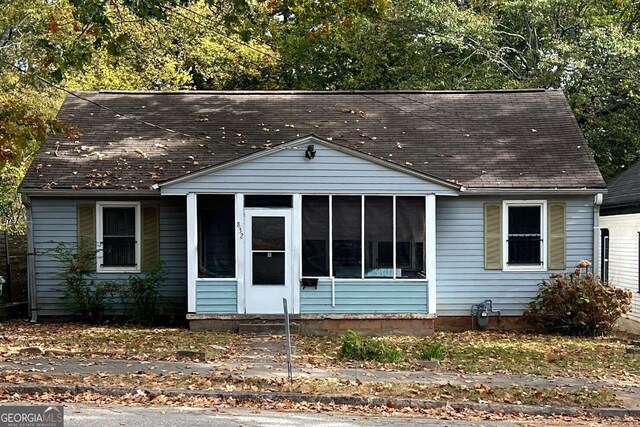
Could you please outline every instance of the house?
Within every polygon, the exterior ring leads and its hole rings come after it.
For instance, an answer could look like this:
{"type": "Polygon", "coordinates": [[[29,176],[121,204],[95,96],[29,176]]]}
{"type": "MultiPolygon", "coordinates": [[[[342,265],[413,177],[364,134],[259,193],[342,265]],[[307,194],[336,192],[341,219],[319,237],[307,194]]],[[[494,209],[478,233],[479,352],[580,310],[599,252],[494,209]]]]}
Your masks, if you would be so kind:
{"type": "Polygon", "coordinates": [[[623,318],[619,320],[618,326],[631,332],[640,333],[640,267],[640,161],[614,178],[608,185],[608,191],[605,197],[601,208],[600,225],[600,270],[602,279],[620,287],[628,289],[633,292],[631,311],[623,318]]]}
{"type": "Polygon", "coordinates": [[[176,313],[185,312],[193,328],[235,328],[240,320],[281,314],[283,297],[306,333],[349,328],[427,333],[434,329],[434,321],[470,326],[470,307],[489,298],[504,316],[519,316],[538,289],[538,284],[552,272],[573,268],[580,259],[593,259],[598,237],[593,234],[605,185],[579,127],[561,90],[449,91],[304,92],[78,92],[66,99],[57,117],[74,125],[80,134],[75,138],[52,136],[39,150],[21,186],[30,219],[30,306],[34,316],[64,315],[56,262],[45,252],[58,242],[75,243],[84,236],[97,247],[96,280],[127,277],[162,261],[169,277],[162,291],[174,304],[176,313]]]}

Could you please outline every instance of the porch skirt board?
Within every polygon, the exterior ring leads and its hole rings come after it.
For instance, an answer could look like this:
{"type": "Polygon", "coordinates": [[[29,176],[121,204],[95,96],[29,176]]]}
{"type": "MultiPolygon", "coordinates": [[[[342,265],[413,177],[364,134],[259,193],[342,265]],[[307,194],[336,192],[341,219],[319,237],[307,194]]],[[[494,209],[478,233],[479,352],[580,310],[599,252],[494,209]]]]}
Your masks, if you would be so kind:
{"type": "MultiPolygon", "coordinates": [[[[322,336],[339,336],[350,330],[356,331],[366,335],[399,335],[430,336],[434,334],[434,315],[378,314],[365,315],[361,314],[344,315],[290,315],[291,321],[296,323],[296,329],[301,335],[322,336]]],[[[214,315],[188,314],[187,318],[191,330],[200,331],[237,332],[248,325],[272,324],[283,321],[283,315],[214,315]]]]}

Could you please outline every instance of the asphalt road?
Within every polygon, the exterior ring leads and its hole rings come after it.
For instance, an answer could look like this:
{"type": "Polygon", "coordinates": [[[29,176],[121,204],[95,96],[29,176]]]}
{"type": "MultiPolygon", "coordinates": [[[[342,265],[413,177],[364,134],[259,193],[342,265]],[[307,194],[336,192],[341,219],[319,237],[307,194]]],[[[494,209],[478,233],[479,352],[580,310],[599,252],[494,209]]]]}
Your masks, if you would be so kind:
{"type": "Polygon", "coordinates": [[[411,426],[462,427],[488,426],[503,427],[522,426],[514,423],[485,421],[481,422],[467,421],[452,421],[434,420],[422,418],[378,417],[336,415],[323,413],[308,413],[265,411],[246,409],[227,409],[218,411],[198,408],[154,407],[131,407],[123,406],[95,407],[83,405],[70,405],[65,408],[65,427],[182,427],[251,427],[287,427],[291,426],[320,427],[380,426],[399,427],[411,426]]]}

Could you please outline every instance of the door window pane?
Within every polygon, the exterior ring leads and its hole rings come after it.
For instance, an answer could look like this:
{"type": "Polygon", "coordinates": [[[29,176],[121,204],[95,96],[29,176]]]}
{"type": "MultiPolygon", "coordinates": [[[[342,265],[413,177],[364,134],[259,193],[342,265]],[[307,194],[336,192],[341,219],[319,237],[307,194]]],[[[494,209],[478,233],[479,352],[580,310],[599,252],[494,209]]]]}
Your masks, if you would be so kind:
{"type": "Polygon", "coordinates": [[[382,277],[393,278],[393,197],[365,197],[365,277],[382,277]]]}
{"type": "Polygon", "coordinates": [[[244,200],[245,207],[274,208],[292,208],[292,195],[245,195],[244,200]]]}
{"type": "Polygon", "coordinates": [[[333,236],[333,269],[335,277],[344,278],[358,278],[362,277],[362,260],[361,203],[361,198],[357,196],[335,196],[333,199],[333,214],[332,218],[333,236]]]}
{"type": "Polygon", "coordinates": [[[199,195],[197,200],[198,214],[198,257],[199,277],[212,278],[235,277],[235,197],[231,195],[199,195]]]}
{"type": "Polygon", "coordinates": [[[252,250],[285,250],[285,217],[252,217],[252,250]]]}
{"type": "Polygon", "coordinates": [[[508,265],[514,265],[541,264],[541,206],[508,206],[508,265]]]}
{"type": "Polygon", "coordinates": [[[285,285],[285,252],[253,252],[253,261],[252,265],[253,269],[252,285],[285,285]]]}
{"type": "Polygon", "coordinates": [[[135,249],[136,245],[135,238],[135,229],[136,225],[135,216],[135,207],[104,207],[102,213],[103,239],[103,244],[102,248],[103,252],[103,267],[136,267],[136,262],[135,249]]]}
{"type": "Polygon", "coordinates": [[[425,278],[425,197],[396,197],[396,259],[397,277],[408,278],[425,278]]]}
{"type": "Polygon", "coordinates": [[[329,276],[329,196],[302,196],[302,276],[329,276]]]}

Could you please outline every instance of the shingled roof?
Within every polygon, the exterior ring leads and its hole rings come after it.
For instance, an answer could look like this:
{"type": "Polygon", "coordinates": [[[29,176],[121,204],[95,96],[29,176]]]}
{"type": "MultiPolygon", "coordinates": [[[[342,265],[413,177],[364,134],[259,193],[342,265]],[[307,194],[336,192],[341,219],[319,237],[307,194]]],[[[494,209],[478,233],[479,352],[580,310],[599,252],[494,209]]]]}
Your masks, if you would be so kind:
{"type": "Polygon", "coordinates": [[[311,134],[380,159],[469,188],[496,189],[589,189],[606,187],[580,129],[562,92],[557,90],[519,90],[515,91],[431,92],[400,91],[384,92],[79,92],[66,98],[57,117],[75,126],[80,132],[76,138],[50,137],[37,153],[22,184],[22,191],[43,190],[151,190],[152,185],[233,160],[311,134]]]}
{"type": "Polygon", "coordinates": [[[608,190],[601,208],[602,215],[608,215],[620,213],[631,213],[640,212],[640,162],[636,162],[626,170],[615,177],[608,185],[608,190]]]}

